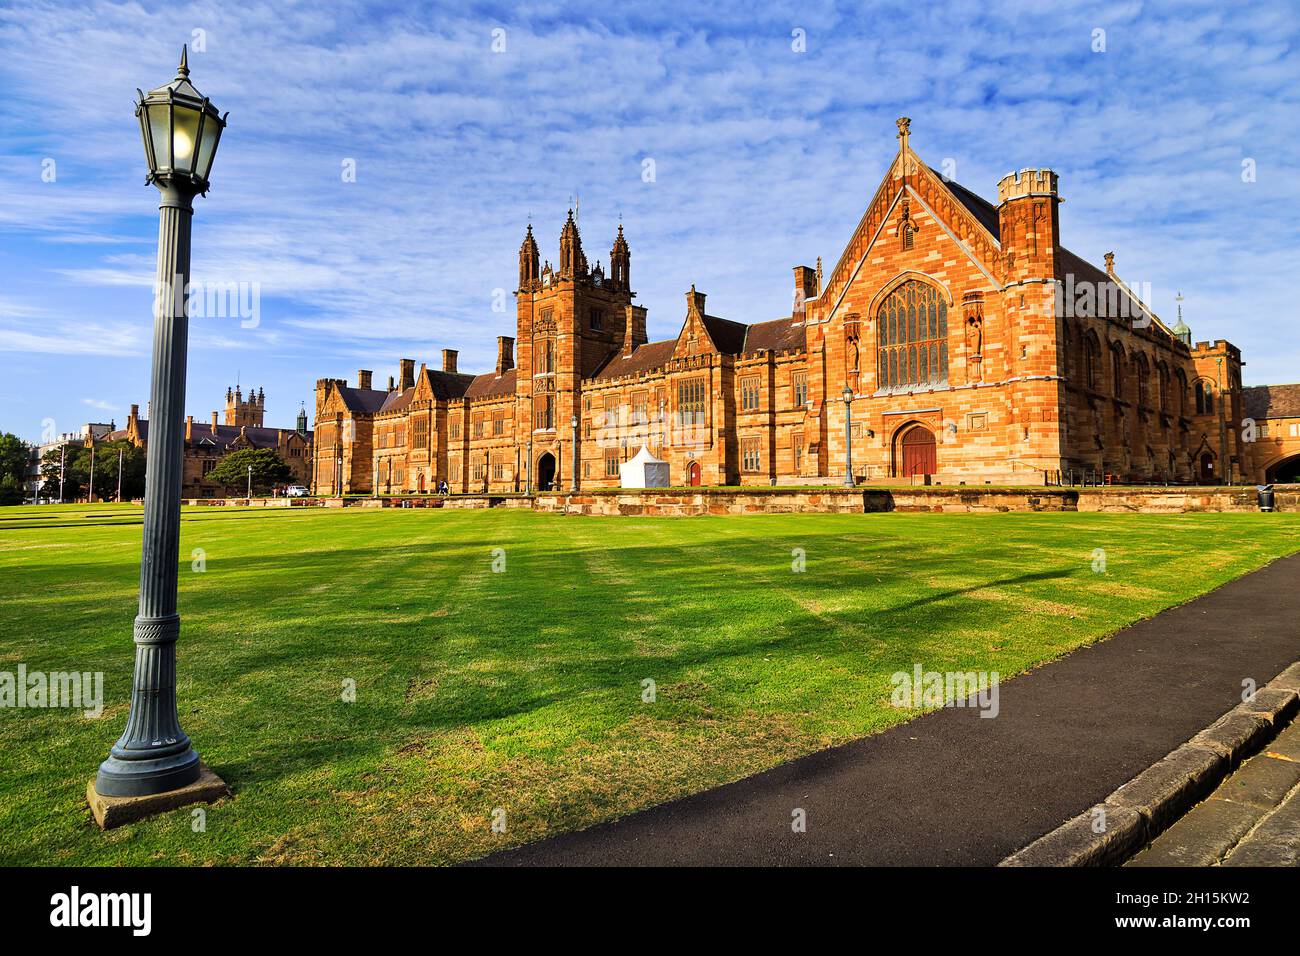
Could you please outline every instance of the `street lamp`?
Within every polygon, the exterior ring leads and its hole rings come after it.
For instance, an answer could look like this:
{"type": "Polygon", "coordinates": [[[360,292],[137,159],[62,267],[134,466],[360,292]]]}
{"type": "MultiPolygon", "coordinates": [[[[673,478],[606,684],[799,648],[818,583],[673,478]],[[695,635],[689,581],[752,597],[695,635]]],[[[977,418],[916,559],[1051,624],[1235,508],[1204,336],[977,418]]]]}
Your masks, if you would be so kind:
{"type": "Polygon", "coordinates": [[[159,189],[161,199],[154,312],[150,438],[147,448],[139,611],[134,623],[136,654],[132,695],[126,728],[99,769],[90,801],[102,826],[111,826],[94,796],[136,798],[166,794],[221,781],[204,777],[200,758],[180,726],[176,708],[175,644],[180,633],[180,618],[176,610],[188,320],[185,287],[189,279],[193,198],[208,191],[210,170],[226,119],[191,83],[184,47],[175,79],[139,98],[136,108],[149,170],[146,181],[159,189]]]}
{"type": "Polygon", "coordinates": [[[577,493],[579,489],[578,484],[579,454],[578,442],[579,436],[579,420],[577,416],[572,415],[570,421],[572,432],[572,462],[571,493],[577,493]]]}
{"type": "Polygon", "coordinates": [[[844,485],[851,488],[855,486],[852,471],[851,420],[851,406],[854,396],[852,388],[846,385],[842,394],[845,407],[845,438],[846,442],[845,457],[845,471],[844,485]]]}
{"type": "Polygon", "coordinates": [[[251,464],[247,466],[248,485],[247,483],[247,497],[251,502],[251,495],[252,473],[253,469],[251,464]]]}

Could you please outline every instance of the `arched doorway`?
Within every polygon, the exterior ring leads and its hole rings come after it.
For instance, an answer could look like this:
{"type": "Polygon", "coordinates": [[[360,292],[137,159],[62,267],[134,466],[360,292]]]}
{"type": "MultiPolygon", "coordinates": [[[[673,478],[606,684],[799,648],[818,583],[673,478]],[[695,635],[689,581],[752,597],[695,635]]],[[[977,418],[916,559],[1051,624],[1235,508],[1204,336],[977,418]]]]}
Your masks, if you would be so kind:
{"type": "Polygon", "coordinates": [[[687,484],[690,486],[699,486],[701,483],[701,470],[699,462],[694,460],[689,463],[688,468],[687,484]]]}
{"type": "Polygon", "coordinates": [[[1199,466],[1198,473],[1200,482],[1204,484],[1213,484],[1216,480],[1214,465],[1214,458],[1211,453],[1207,452],[1202,454],[1199,460],[1199,466]]]}
{"type": "Polygon", "coordinates": [[[1268,467],[1266,471],[1265,482],[1270,483],[1293,483],[1300,482],[1300,454],[1282,460],[1268,467]]]}
{"type": "Polygon", "coordinates": [[[933,475],[936,470],[936,443],[934,435],[929,429],[921,425],[915,425],[904,432],[899,443],[900,453],[898,457],[899,465],[899,476],[906,477],[933,475]]]}
{"type": "Polygon", "coordinates": [[[551,453],[547,452],[538,459],[537,468],[537,489],[543,491],[553,490],[556,471],[556,459],[551,453]]]}

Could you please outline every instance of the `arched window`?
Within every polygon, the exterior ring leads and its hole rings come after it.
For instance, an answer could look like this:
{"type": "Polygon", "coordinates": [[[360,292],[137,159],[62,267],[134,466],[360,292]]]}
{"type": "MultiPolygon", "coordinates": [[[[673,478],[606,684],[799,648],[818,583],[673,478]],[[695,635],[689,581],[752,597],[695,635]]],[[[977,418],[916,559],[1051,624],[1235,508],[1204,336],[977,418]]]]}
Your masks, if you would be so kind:
{"type": "Polygon", "coordinates": [[[948,380],[947,303],[939,289],[919,281],[911,280],[899,286],[883,302],[877,314],[878,356],[878,388],[892,388],[945,384],[948,380]]]}
{"type": "Polygon", "coordinates": [[[1124,395],[1124,384],[1123,365],[1124,361],[1122,349],[1118,347],[1112,347],[1112,359],[1113,393],[1116,398],[1122,399],[1124,395]]]}
{"type": "Polygon", "coordinates": [[[1084,336],[1083,342],[1085,383],[1088,389],[1095,391],[1099,390],[1101,373],[1099,367],[1101,363],[1100,347],[1094,334],[1090,332],[1084,336]]]}
{"type": "Polygon", "coordinates": [[[1197,414],[1213,414],[1213,395],[1210,386],[1206,383],[1198,381],[1195,386],[1195,405],[1197,414]]]}

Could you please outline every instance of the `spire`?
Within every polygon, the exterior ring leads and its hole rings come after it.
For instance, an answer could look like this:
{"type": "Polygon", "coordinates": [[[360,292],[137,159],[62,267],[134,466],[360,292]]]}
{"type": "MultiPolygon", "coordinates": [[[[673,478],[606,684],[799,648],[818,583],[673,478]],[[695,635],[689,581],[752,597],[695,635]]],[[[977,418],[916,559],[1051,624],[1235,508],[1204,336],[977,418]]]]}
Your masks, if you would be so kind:
{"type": "Polygon", "coordinates": [[[519,273],[519,289],[524,290],[531,288],[539,277],[539,255],[538,248],[533,235],[530,222],[527,228],[525,237],[520,248],[519,273]]]}
{"type": "Polygon", "coordinates": [[[584,278],[587,274],[587,263],[581,247],[581,241],[574,215],[574,211],[570,208],[567,220],[562,230],[560,244],[559,274],[561,278],[584,278]]]}
{"type": "Polygon", "coordinates": [[[181,58],[177,70],[177,78],[186,78],[189,74],[189,70],[187,60],[187,45],[183,43],[181,58]]]}
{"type": "Polygon", "coordinates": [[[1191,331],[1184,321],[1182,311],[1182,302],[1185,300],[1180,291],[1176,295],[1178,322],[1172,330],[1175,337],[1190,347],[1191,343],[1191,331]]]}
{"type": "Polygon", "coordinates": [[[621,221],[610,255],[610,282],[614,288],[625,291],[630,288],[630,251],[624,235],[621,221]]]}
{"type": "Polygon", "coordinates": [[[901,117],[896,120],[896,124],[898,129],[898,138],[900,142],[900,155],[906,153],[909,149],[910,121],[910,117],[901,117]]]}

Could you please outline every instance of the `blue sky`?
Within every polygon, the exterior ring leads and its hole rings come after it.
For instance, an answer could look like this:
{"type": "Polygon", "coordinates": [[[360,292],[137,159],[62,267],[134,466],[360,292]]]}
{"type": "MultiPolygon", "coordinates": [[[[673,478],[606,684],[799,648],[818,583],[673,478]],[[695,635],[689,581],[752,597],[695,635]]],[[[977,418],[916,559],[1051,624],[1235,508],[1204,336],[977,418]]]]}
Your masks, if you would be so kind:
{"type": "Polygon", "coordinates": [[[1063,243],[1096,263],[1112,248],[1123,279],[1150,284],[1154,309],[1172,322],[1178,290],[1195,339],[1228,338],[1244,349],[1247,384],[1300,381],[1300,339],[1292,285],[1299,270],[1300,27],[1289,4],[893,4],[454,4],[401,7],[332,3],[10,3],[0,11],[0,429],[37,439],[46,420],[67,431],[86,421],[124,420],[131,402],[146,403],[157,213],[132,112],[133,91],[170,80],[182,42],[191,42],[192,81],[231,117],[208,198],[196,202],[194,278],[260,289],[258,325],[207,317],[192,323],[187,411],[205,420],[237,377],[266,391],[269,423],[289,426],[319,376],[352,378],[364,366],[384,382],[402,356],[436,364],[440,348],[459,348],[462,371],[488,370],[498,334],[512,334],[518,246],[530,215],[545,258],[556,261],[559,230],[575,193],[588,259],[606,258],[621,214],[632,252],[632,281],[656,339],[676,333],[691,283],[709,295],[709,312],[749,323],[788,314],[793,265],[835,262],[896,149],[894,117],[912,117],[912,146],[933,166],[955,161],[955,179],[988,198],[1008,170],[1047,165],[1060,173],[1063,243]],[[356,182],[343,182],[344,161],[355,160],[356,182]],[[645,159],[654,160],[654,182],[643,181],[645,159]]]}

